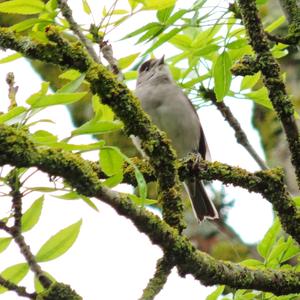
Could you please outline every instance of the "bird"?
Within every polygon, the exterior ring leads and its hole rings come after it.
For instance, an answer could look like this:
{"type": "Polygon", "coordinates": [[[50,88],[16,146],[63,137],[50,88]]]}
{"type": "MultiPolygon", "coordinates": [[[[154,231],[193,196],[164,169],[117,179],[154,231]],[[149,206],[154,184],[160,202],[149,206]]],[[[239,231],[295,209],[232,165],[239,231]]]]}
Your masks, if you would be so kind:
{"type": "MultiPolygon", "coordinates": [[[[210,153],[199,117],[192,103],[176,83],[172,76],[168,66],[165,62],[163,55],[160,59],[153,58],[141,64],[138,70],[138,76],[136,85],[135,94],[139,100],[144,111],[151,117],[152,121],[158,128],[166,133],[179,158],[184,157],[190,153],[197,153],[200,159],[210,160],[210,153]]],[[[186,179],[183,185],[191,202],[194,213],[199,222],[208,219],[217,219],[219,216],[217,210],[205,190],[203,183],[198,178],[186,179]]],[[[136,139],[134,142],[139,149],[139,144],[136,139]]]]}

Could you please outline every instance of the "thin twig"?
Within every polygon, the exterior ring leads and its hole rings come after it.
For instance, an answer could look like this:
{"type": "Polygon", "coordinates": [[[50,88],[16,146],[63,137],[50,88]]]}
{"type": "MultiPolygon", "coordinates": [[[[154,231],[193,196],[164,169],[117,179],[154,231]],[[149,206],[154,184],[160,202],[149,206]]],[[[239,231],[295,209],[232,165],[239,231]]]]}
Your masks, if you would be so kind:
{"type": "Polygon", "coordinates": [[[113,53],[112,45],[105,41],[104,41],[100,43],[100,49],[104,57],[109,64],[110,68],[110,69],[117,77],[119,81],[123,81],[124,77],[118,65],[118,60],[114,58],[113,53]]]}
{"type": "Polygon", "coordinates": [[[58,4],[60,8],[63,15],[69,23],[70,25],[70,29],[75,33],[87,50],[88,52],[95,62],[100,63],[99,57],[98,56],[93,48],[91,41],[85,37],[85,36],[82,32],[79,25],[76,22],[73,17],[71,8],[67,5],[67,0],[58,0],[58,4]]]}
{"type": "Polygon", "coordinates": [[[19,286],[10,281],[5,279],[1,276],[0,277],[0,285],[10,291],[15,291],[18,295],[22,297],[26,297],[30,299],[35,299],[37,298],[37,294],[35,293],[29,293],[27,292],[25,287],[21,286],[19,286]]]}
{"type": "Polygon", "coordinates": [[[10,101],[9,110],[17,106],[16,99],[16,94],[18,90],[18,86],[15,86],[14,75],[12,72],[10,72],[7,74],[6,81],[9,87],[8,96],[10,101]]]}
{"type": "Polygon", "coordinates": [[[24,238],[22,234],[22,199],[23,195],[20,191],[21,184],[19,178],[18,169],[13,169],[8,176],[8,181],[11,188],[10,194],[12,197],[13,208],[14,224],[13,226],[9,228],[9,232],[13,238],[15,242],[19,247],[20,250],[27,262],[30,268],[35,275],[41,283],[44,288],[49,288],[52,282],[49,278],[45,276],[40,266],[37,262],[29,247],[26,243],[24,238]]]}
{"type": "Polygon", "coordinates": [[[224,102],[225,101],[218,102],[215,95],[214,91],[210,89],[206,89],[202,87],[201,88],[201,92],[204,97],[211,100],[212,102],[218,109],[221,113],[225,119],[233,129],[235,133],[235,136],[237,140],[237,142],[243,146],[260,167],[263,170],[268,169],[268,168],[265,162],[263,161],[255,150],[250,143],[246,134],[238,121],[232,113],[230,109],[224,102]]]}

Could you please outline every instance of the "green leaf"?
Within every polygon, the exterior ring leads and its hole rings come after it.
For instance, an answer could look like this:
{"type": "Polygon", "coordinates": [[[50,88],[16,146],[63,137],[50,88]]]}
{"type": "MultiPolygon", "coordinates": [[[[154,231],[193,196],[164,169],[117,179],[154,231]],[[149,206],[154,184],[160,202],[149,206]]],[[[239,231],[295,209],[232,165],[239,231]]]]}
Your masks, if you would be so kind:
{"type": "Polygon", "coordinates": [[[214,84],[215,82],[214,90],[216,94],[217,100],[218,101],[222,101],[229,91],[232,77],[230,69],[232,64],[229,54],[225,51],[220,55],[219,55],[215,63],[213,70],[214,84]]]}
{"type": "Polygon", "coordinates": [[[268,96],[268,91],[266,87],[262,87],[261,89],[245,94],[248,98],[252,100],[256,103],[261,105],[271,110],[274,110],[273,106],[268,96]]]}
{"type": "Polygon", "coordinates": [[[111,176],[119,173],[122,172],[124,161],[124,159],[122,155],[112,147],[102,147],[100,151],[100,165],[102,169],[106,175],[111,176]]]}
{"type": "Polygon", "coordinates": [[[281,257],[280,262],[281,263],[282,263],[300,254],[300,249],[299,247],[294,241],[291,237],[292,236],[289,236],[286,242],[287,248],[286,246],[286,250],[281,257]]]}
{"type": "Polygon", "coordinates": [[[247,45],[248,45],[248,43],[246,39],[244,39],[240,38],[240,39],[233,41],[227,44],[226,43],[226,48],[233,49],[238,49],[242,48],[247,45]]]}
{"type": "Polygon", "coordinates": [[[59,199],[68,200],[76,200],[80,199],[80,198],[79,194],[74,191],[70,192],[69,192],[62,195],[54,196],[52,196],[59,199]]]}
{"type": "Polygon", "coordinates": [[[280,16],[280,17],[265,28],[266,33],[267,32],[271,32],[278,28],[278,27],[284,23],[286,19],[285,20],[285,16],[280,16]]]}
{"type": "Polygon", "coordinates": [[[244,266],[257,268],[260,267],[264,266],[264,265],[261,261],[254,259],[249,259],[242,261],[240,264],[244,266]]]}
{"type": "Polygon", "coordinates": [[[122,183],[123,177],[123,172],[118,172],[120,173],[117,173],[113,175],[107,179],[102,183],[103,185],[108,187],[111,188],[112,188],[116,186],[121,183],[122,183]]]}
{"type": "Polygon", "coordinates": [[[91,9],[89,5],[87,0],[82,0],[82,4],[84,12],[89,15],[91,14],[91,9]]]}
{"type": "Polygon", "coordinates": [[[113,15],[120,15],[127,14],[130,13],[126,10],[122,9],[115,9],[110,13],[113,15]]]}
{"type": "Polygon", "coordinates": [[[57,0],[50,0],[46,3],[46,7],[47,11],[52,12],[54,12],[57,8],[58,7],[57,0]]]}
{"type": "MultiPolygon", "coordinates": [[[[1,277],[14,283],[17,284],[26,276],[29,270],[29,267],[27,263],[18,263],[20,264],[16,264],[7,268],[2,272],[1,273],[1,277]]],[[[0,294],[1,294],[7,291],[7,289],[1,286],[0,289],[0,294]]]]}
{"type": "Polygon", "coordinates": [[[79,92],[75,93],[59,93],[48,95],[43,96],[38,99],[32,106],[33,108],[37,108],[46,107],[54,105],[68,104],[73,103],[80,100],[81,99],[88,93],[86,92],[79,92]]]}
{"type": "Polygon", "coordinates": [[[140,197],[145,200],[146,200],[147,194],[147,184],[142,174],[138,168],[134,165],[134,169],[135,177],[137,181],[138,185],[138,189],[140,197]]]}
{"type": "Polygon", "coordinates": [[[103,146],[105,145],[105,141],[103,140],[100,141],[96,143],[86,144],[69,144],[64,142],[60,142],[50,143],[48,144],[53,148],[59,148],[68,151],[76,151],[76,150],[81,152],[85,151],[89,151],[98,150],[103,146]]]}
{"type": "Polygon", "coordinates": [[[31,1],[25,0],[10,0],[12,1],[8,1],[0,3],[0,12],[5,13],[19,14],[26,15],[36,14],[40,13],[44,10],[45,6],[45,5],[42,1],[38,0],[29,0],[31,1]]]}
{"type": "Polygon", "coordinates": [[[169,68],[171,72],[172,76],[175,80],[176,81],[180,79],[181,79],[181,69],[177,67],[176,67],[173,65],[169,65],[169,68]]]}
{"type": "Polygon", "coordinates": [[[100,103],[98,99],[98,103],[97,108],[95,106],[96,112],[95,110],[96,114],[93,120],[91,121],[114,121],[115,117],[114,113],[111,108],[107,105],[100,103]]]}
{"type": "Polygon", "coordinates": [[[136,80],[138,75],[138,72],[136,71],[127,71],[129,72],[125,72],[124,75],[125,80],[136,80]]]}
{"type": "Polygon", "coordinates": [[[281,230],[281,226],[278,218],[276,218],[273,224],[267,232],[262,240],[257,246],[257,250],[258,252],[262,257],[266,259],[270,253],[272,248],[274,245],[281,230]]]}
{"type": "Polygon", "coordinates": [[[143,8],[147,10],[161,10],[175,5],[176,1],[177,0],[144,0],[143,3],[144,3],[144,7],[143,8]]]}
{"type": "Polygon", "coordinates": [[[259,72],[253,75],[250,75],[244,76],[242,82],[241,81],[240,91],[243,90],[247,89],[251,89],[258,81],[260,77],[261,73],[259,72]]]}
{"type": "Polygon", "coordinates": [[[166,20],[165,24],[168,25],[172,25],[179,19],[188,12],[189,12],[189,10],[183,9],[180,10],[175,13],[170,17],[166,20]]]}
{"type": "Polygon", "coordinates": [[[143,198],[136,196],[138,195],[131,194],[127,194],[128,197],[137,205],[142,205],[140,206],[149,205],[153,205],[158,203],[158,201],[154,199],[143,198]]]}
{"type": "Polygon", "coordinates": [[[254,293],[243,290],[237,290],[235,293],[234,300],[251,300],[258,299],[256,298],[257,294],[254,294],[254,293]]]}
{"type": "Polygon", "coordinates": [[[204,31],[200,31],[193,40],[191,45],[192,47],[197,49],[197,48],[205,46],[213,41],[214,36],[216,35],[221,28],[222,26],[217,24],[210,28],[204,31]]]}
{"type": "Polygon", "coordinates": [[[49,86],[50,83],[48,82],[42,82],[41,84],[41,88],[38,92],[31,95],[27,98],[26,103],[32,106],[35,102],[39,101],[39,99],[47,93],[49,86]]]}
{"type": "Polygon", "coordinates": [[[59,75],[60,80],[61,79],[74,80],[80,76],[82,74],[78,71],[73,69],[69,69],[71,70],[68,70],[59,75]]]}
{"type": "Polygon", "coordinates": [[[165,23],[167,21],[171,14],[174,8],[174,6],[169,6],[171,7],[168,7],[164,9],[157,11],[156,16],[158,20],[162,23],[165,23]]]}
{"type": "Polygon", "coordinates": [[[82,220],[79,221],[61,230],[56,234],[49,239],[40,249],[36,255],[36,260],[39,262],[43,262],[52,260],[60,256],[66,252],[73,245],[77,238],[80,231],[81,223],[82,225],[82,220]]]}
{"type": "Polygon", "coordinates": [[[155,49],[157,48],[164,43],[169,40],[179,32],[183,29],[181,28],[173,28],[171,31],[160,36],[160,37],[147,51],[143,54],[145,55],[151,52],[155,49]]]}
{"type": "Polygon", "coordinates": [[[280,263],[282,263],[281,262],[280,258],[287,248],[287,244],[284,241],[282,236],[282,239],[278,240],[277,242],[272,248],[269,254],[266,259],[267,262],[270,262],[275,261],[276,263],[276,265],[280,263]]]}
{"type": "Polygon", "coordinates": [[[177,34],[177,35],[173,37],[169,40],[169,44],[170,43],[176,47],[181,50],[186,50],[191,48],[192,40],[188,35],[181,34],[177,34]]]}
{"type": "Polygon", "coordinates": [[[91,134],[102,134],[111,132],[116,131],[124,127],[122,122],[118,120],[112,121],[96,121],[92,120],[87,122],[78,128],[73,131],[72,130],[72,135],[91,134]]]}
{"type": "Polygon", "coordinates": [[[134,10],[141,1],[135,0],[128,0],[128,2],[132,10],[134,10]]]}
{"type": "MultiPolygon", "coordinates": [[[[4,58],[0,59],[0,64],[1,64],[13,61],[22,57],[24,56],[20,53],[15,53],[13,54],[8,56],[4,58]]],[[[0,4],[1,6],[1,2],[0,4]]]]}
{"type": "Polygon", "coordinates": [[[7,113],[0,115],[0,124],[4,123],[17,117],[21,115],[25,112],[27,111],[25,107],[21,106],[17,106],[7,112],[7,113]]]}
{"type": "Polygon", "coordinates": [[[23,215],[21,221],[22,219],[22,224],[21,229],[22,227],[22,232],[24,232],[28,231],[36,225],[40,217],[43,205],[44,198],[43,194],[41,197],[39,197],[23,215]]]}
{"type": "Polygon", "coordinates": [[[28,127],[41,123],[50,123],[55,124],[55,122],[53,120],[49,119],[42,119],[29,123],[27,123],[26,126],[28,127]]]}
{"type": "Polygon", "coordinates": [[[295,196],[297,197],[293,197],[294,203],[295,201],[296,206],[300,206],[300,196],[295,196]]]}
{"type": "Polygon", "coordinates": [[[152,40],[158,36],[164,31],[165,27],[166,26],[160,25],[159,27],[155,27],[150,29],[144,34],[140,37],[136,43],[137,44],[142,43],[140,42],[148,41],[148,42],[152,40]]]}
{"type": "Polygon", "coordinates": [[[272,53],[275,58],[280,58],[286,56],[288,54],[288,50],[286,48],[289,46],[279,43],[275,45],[274,45],[271,50],[272,53]]]}
{"type": "Polygon", "coordinates": [[[97,95],[93,95],[92,98],[92,106],[94,113],[96,113],[101,110],[101,108],[100,99],[98,95],[96,94],[97,95]]]}
{"type": "Polygon", "coordinates": [[[0,238],[0,253],[2,253],[9,245],[12,240],[13,239],[8,237],[6,238],[0,238]]]}
{"type": "Polygon", "coordinates": [[[97,211],[98,211],[98,209],[96,205],[90,200],[91,199],[74,191],[61,195],[57,196],[52,196],[59,199],[68,200],[82,200],[92,208],[97,211]]]}
{"type": "Polygon", "coordinates": [[[16,32],[21,32],[31,28],[35,25],[38,24],[42,24],[47,25],[53,23],[53,21],[51,20],[43,20],[36,18],[32,18],[25,20],[21,22],[17,23],[10,27],[10,29],[16,32]]]}
{"type": "Polygon", "coordinates": [[[137,181],[139,194],[144,201],[146,200],[147,194],[147,185],[142,173],[141,173],[137,167],[126,155],[121,152],[119,148],[111,146],[107,146],[106,148],[114,149],[124,160],[125,161],[134,168],[135,176],[135,177],[137,181]]]}
{"type": "Polygon", "coordinates": [[[51,144],[57,142],[57,136],[54,135],[47,131],[43,130],[38,130],[30,136],[30,139],[35,143],[40,144],[44,144],[46,145],[51,144]]]}
{"type": "Polygon", "coordinates": [[[207,74],[205,74],[196,78],[190,80],[181,84],[182,89],[183,88],[187,88],[189,89],[195,86],[197,83],[202,82],[207,79],[211,77],[210,76],[207,72],[207,74]]]}
{"type": "Polygon", "coordinates": [[[56,93],[61,93],[59,94],[68,93],[72,93],[76,91],[81,85],[83,82],[85,78],[86,73],[82,73],[82,74],[72,81],[68,83],[56,91],[56,93]]]}
{"type": "Polygon", "coordinates": [[[219,296],[223,293],[225,286],[223,285],[219,286],[218,286],[216,290],[206,297],[206,300],[217,300],[219,296]]]}
{"type": "Polygon", "coordinates": [[[262,5],[267,3],[268,0],[256,0],[256,4],[258,5],[262,5]]]}
{"type": "Polygon", "coordinates": [[[152,23],[147,24],[136,30],[128,34],[124,37],[123,36],[122,41],[123,39],[127,39],[137,35],[150,29],[155,28],[161,28],[161,24],[156,22],[152,22],[152,23]]]}
{"type": "Polygon", "coordinates": [[[204,56],[209,54],[213,52],[216,52],[220,47],[220,46],[212,44],[210,45],[208,45],[201,48],[193,52],[193,55],[196,56],[204,56]]]}
{"type": "Polygon", "coordinates": [[[130,66],[135,60],[139,55],[141,53],[136,53],[129,55],[125,57],[120,58],[118,61],[118,65],[120,69],[124,69],[130,66]]]}
{"type": "Polygon", "coordinates": [[[51,192],[57,191],[57,189],[56,188],[44,187],[30,187],[32,188],[28,188],[28,190],[40,192],[46,193],[51,192]]]}

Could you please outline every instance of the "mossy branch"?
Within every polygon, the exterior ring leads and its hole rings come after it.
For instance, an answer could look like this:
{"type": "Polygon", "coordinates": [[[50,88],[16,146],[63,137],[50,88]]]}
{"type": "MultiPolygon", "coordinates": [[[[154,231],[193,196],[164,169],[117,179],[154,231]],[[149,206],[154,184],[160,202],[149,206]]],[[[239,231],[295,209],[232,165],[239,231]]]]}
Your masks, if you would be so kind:
{"type": "Polygon", "coordinates": [[[57,0],[58,4],[61,10],[62,15],[63,15],[68,22],[70,26],[70,28],[79,39],[86,49],[89,54],[96,63],[100,63],[99,57],[98,56],[94,49],[92,44],[90,40],[86,38],[79,26],[74,19],[72,11],[69,6],[66,0],[57,0]]]}
{"type": "MultiPolygon", "coordinates": [[[[188,178],[196,178],[208,180],[219,180],[226,184],[231,184],[242,187],[250,191],[259,193],[271,203],[274,209],[278,214],[284,229],[300,244],[300,214],[293,200],[288,193],[285,186],[283,173],[281,169],[271,169],[252,173],[240,168],[231,166],[217,162],[210,162],[203,160],[199,162],[197,155],[191,154],[178,162],[177,169],[181,180],[183,181],[188,178]]],[[[62,150],[49,149],[37,151],[24,132],[4,125],[0,125],[0,165],[6,163],[22,167],[35,166],[39,167],[43,171],[52,174],[51,167],[55,168],[55,175],[65,177],[65,172],[70,172],[68,179],[72,186],[77,189],[80,193],[90,196],[95,194],[95,188],[98,189],[99,182],[99,178],[104,178],[100,168],[95,163],[88,161],[83,161],[80,156],[68,152],[64,153],[62,150]],[[88,170],[89,175],[85,178],[80,179],[82,172],[82,168],[88,170]],[[42,165],[39,156],[40,152],[43,156],[42,165]],[[60,165],[54,163],[56,158],[60,165]],[[56,172],[61,169],[61,173],[56,172]]],[[[134,160],[134,162],[141,171],[147,181],[153,181],[157,179],[153,167],[148,163],[144,161],[134,160]]],[[[136,184],[133,167],[127,166],[124,171],[124,183],[136,184]]]]}
{"type": "Polygon", "coordinates": [[[172,261],[168,255],[164,255],[162,258],[157,261],[156,270],[154,276],[150,280],[148,283],[147,287],[144,289],[143,294],[139,300],[151,300],[155,298],[163,288],[169,276],[174,265],[172,261]]]}
{"type": "MultiPolygon", "coordinates": [[[[79,155],[55,149],[36,149],[33,143],[28,140],[26,132],[4,125],[0,125],[0,165],[10,164],[17,167],[36,167],[50,175],[62,177],[72,185],[80,193],[87,196],[93,196],[111,206],[120,214],[130,219],[140,231],[146,234],[153,243],[161,247],[163,251],[173,258],[172,263],[176,265],[181,275],[191,274],[205,285],[225,284],[234,288],[252,289],[271,292],[277,295],[281,295],[300,292],[300,273],[289,271],[277,271],[269,269],[263,270],[252,270],[234,263],[219,261],[204,253],[197,250],[185,237],[158,217],[145,209],[137,206],[127,197],[102,186],[97,174],[89,162],[82,159],[79,155]]],[[[275,181],[280,179],[280,174],[273,174],[269,171],[263,171],[252,175],[243,170],[244,174],[249,176],[243,180],[238,174],[241,170],[232,166],[205,169],[203,165],[199,169],[191,166],[193,159],[184,163],[183,176],[187,172],[191,176],[198,175],[204,178],[206,173],[209,179],[220,177],[224,179],[237,178],[234,183],[252,181],[253,191],[258,183],[264,185],[264,181],[271,176],[275,181]],[[195,174],[190,174],[189,170],[194,170],[195,174]],[[235,178],[230,175],[236,174],[235,178]]],[[[277,186],[274,186],[273,194],[278,193],[277,186]]]]}
{"type": "Polygon", "coordinates": [[[35,293],[31,293],[27,292],[25,287],[17,285],[14,283],[8,280],[7,280],[1,276],[0,277],[0,286],[1,286],[7,289],[7,290],[16,292],[19,296],[28,298],[29,299],[37,299],[37,294],[35,293]]]}
{"type": "Polygon", "coordinates": [[[239,122],[235,117],[228,106],[223,101],[219,102],[216,97],[215,93],[213,89],[208,89],[204,87],[200,87],[199,91],[204,99],[210,100],[218,109],[224,118],[232,128],[234,130],[236,139],[238,143],[244,147],[259,166],[263,170],[268,168],[266,164],[263,160],[258,154],[249,141],[247,136],[245,132],[242,128],[239,122]]]}
{"type": "Polygon", "coordinates": [[[263,28],[262,23],[258,15],[258,11],[254,0],[240,0],[238,1],[243,23],[249,38],[249,42],[253,49],[257,57],[257,61],[263,76],[263,80],[264,84],[268,90],[270,100],[283,126],[288,142],[289,147],[292,157],[292,164],[294,165],[297,178],[298,185],[300,188],[300,141],[299,134],[294,115],[295,115],[295,109],[286,91],[285,85],[280,73],[280,66],[272,54],[269,47],[266,35],[263,28]]]}
{"type": "Polygon", "coordinates": [[[48,37],[51,41],[47,44],[41,44],[31,40],[27,37],[18,36],[13,32],[4,28],[0,28],[0,46],[6,49],[12,49],[21,53],[26,57],[60,65],[65,68],[74,68],[86,74],[86,79],[91,85],[91,89],[93,93],[97,93],[105,104],[109,105],[113,110],[118,118],[123,121],[127,135],[133,135],[138,136],[141,140],[144,151],[148,155],[156,173],[161,192],[163,212],[163,215],[167,223],[182,231],[185,227],[183,219],[183,205],[180,196],[180,183],[175,165],[176,155],[165,134],[152,124],[149,117],[143,111],[138,100],[124,84],[118,81],[116,77],[102,65],[94,63],[87,54],[80,44],[72,44],[62,38],[56,31],[54,27],[49,26],[46,31],[48,37]]]}
{"type": "Polygon", "coordinates": [[[294,44],[298,44],[300,40],[300,4],[298,0],[279,0],[281,6],[287,18],[289,24],[288,27],[288,34],[286,38],[290,43],[294,44]]]}

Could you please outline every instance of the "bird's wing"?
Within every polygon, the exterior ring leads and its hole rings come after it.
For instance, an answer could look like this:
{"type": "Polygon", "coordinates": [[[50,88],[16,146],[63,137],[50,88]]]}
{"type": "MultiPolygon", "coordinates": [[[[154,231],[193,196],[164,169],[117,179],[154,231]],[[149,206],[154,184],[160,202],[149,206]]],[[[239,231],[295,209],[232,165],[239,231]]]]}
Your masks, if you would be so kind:
{"type": "Polygon", "coordinates": [[[197,116],[199,120],[200,126],[200,137],[199,142],[198,151],[201,155],[202,158],[206,160],[211,161],[211,157],[210,152],[202,126],[198,115],[197,111],[189,98],[184,94],[192,108],[194,112],[197,116]]]}
{"type": "MultiPolygon", "coordinates": [[[[203,129],[200,123],[200,132],[199,148],[198,150],[201,155],[203,159],[210,161],[211,161],[211,157],[209,149],[205,136],[203,129]]],[[[200,120],[198,121],[200,122],[200,120]]]]}

